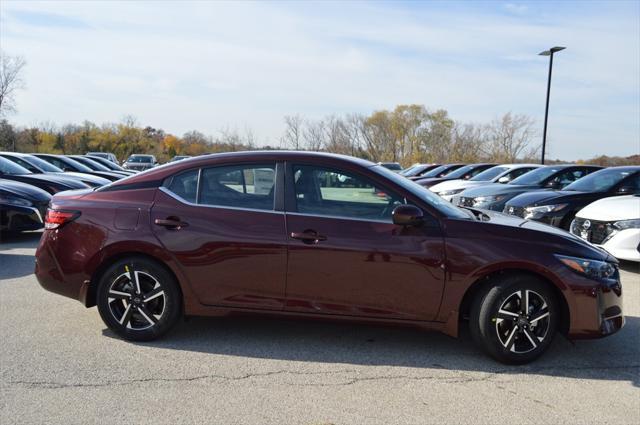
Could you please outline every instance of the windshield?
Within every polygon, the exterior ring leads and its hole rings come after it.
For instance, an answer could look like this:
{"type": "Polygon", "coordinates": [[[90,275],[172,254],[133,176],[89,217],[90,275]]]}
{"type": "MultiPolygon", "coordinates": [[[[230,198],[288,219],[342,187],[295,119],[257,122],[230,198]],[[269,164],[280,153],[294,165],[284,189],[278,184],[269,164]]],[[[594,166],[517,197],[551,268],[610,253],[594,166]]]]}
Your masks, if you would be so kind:
{"type": "Polygon", "coordinates": [[[442,172],[446,170],[450,166],[444,165],[437,167],[426,173],[420,176],[422,178],[428,178],[435,177],[442,172]]]}
{"type": "Polygon", "coordinates": [[[83,157],[73,157],[73,159],[81,163],[94,170],[99,171],[110,171],[110,169],[103,165],[91,159],[83,157]]]}
{"type": "Polygon", "coordinates": [[[470,165],[464,166],[453,171],[446,175],[447,178],[458,179],[458,178],[462,178],[467,174],[471,174],[473,175],[475,170],[477,173],[477,169],[483,167],[476,164],[477,165],[470,165]]]}
{"type": "Polygon", "coordinates": [[[45,161],[40,158],[30,155],[20,158],[45,172],[63,172],[63,170],[45,161]]]}
{"type": "Polygon", "coordinates": [[[509,167],[499,166],[495,166],[488,169],[478,174],[469,180],[471,181],[490,181],[494,179],[510,169],[509,167]]]}
{"type": "Polygon", "coordinates": [[[468,219],[471,217],[465,211],[453,205],[439,196],[424,187],[381,166],[374,166],[372,169],[415,195],[448,217],[453,218],[461,218],[468,219]]]}
{"type": "Polygon", "coordinates": [[[33,174],[29,170],[3,157],[0,157],[0,174],[14,175],[33,174]]]}
{"type": "Polygon", "coordinates": [[[401,171],[400,174],[404,176],[409,176],[414,174],[411,173],[419,167],[419,165],[415,164],[401,171]]]}
{"type": "Polygon", "coordinates": [[[153,162],[151,156],[133,155],[128,158],[127,162],[138,163],[149,163],[153,162]]]}
{"type": "Polygon", "coordinates": [[[517,185],[536,185],[541,184],[544,180],[562,169],[559,167],[542,167],[529,172],[515,179],[508,184],[517,185]]]}
{"type": "Polygon", "coordinates": [[[603,169],[582,178],[564,188],[564,190],[572,191],[591,192],[598,192],[607,191],[627,177],[637,172],[636,170],[624,169],[603,169]]]}

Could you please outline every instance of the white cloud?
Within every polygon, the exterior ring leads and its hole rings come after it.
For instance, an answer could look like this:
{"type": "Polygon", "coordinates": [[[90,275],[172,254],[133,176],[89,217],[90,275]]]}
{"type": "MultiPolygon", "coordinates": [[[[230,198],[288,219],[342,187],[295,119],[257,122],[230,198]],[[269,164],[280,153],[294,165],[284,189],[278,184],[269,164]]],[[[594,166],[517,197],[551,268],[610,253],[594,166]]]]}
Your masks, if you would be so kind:
{"type": "Polygon", "coordinates": [[[259,139],[275,141],[280,136],[284,114],[299,113],[312,118],[340,112],[368,112],[402,103],[421,103],[433,108],[447,108],[456,120],[487,121],[506,111],[531,114],[542,124],[548,60],[535,54],[557,43],[569,47],[557,56],[554,71],[549,132],[551,155],[566,158],[585,157],[602,153],[627,155],[640,152],[640,71],[639,10],[621,11],[603,5],[596,11],[575,4],[574,14],[561,13],[551,18],[543,11],[528,9],[525,16],[506,16],[496,11],[436,7],[429,3],[402,8],[376,3],[169,3],[165,2],[39,3],[2,2],[0,40],[5,51],[26,56],[28,89],[19,95],[16,122],[26,124],[40,121],[77,122],[87,119],[98,122],[119,120],[124,114],[134,114],[140,122],[180,134],[194,128],[213,135],[222,127],[252,128],[259,139]]]}

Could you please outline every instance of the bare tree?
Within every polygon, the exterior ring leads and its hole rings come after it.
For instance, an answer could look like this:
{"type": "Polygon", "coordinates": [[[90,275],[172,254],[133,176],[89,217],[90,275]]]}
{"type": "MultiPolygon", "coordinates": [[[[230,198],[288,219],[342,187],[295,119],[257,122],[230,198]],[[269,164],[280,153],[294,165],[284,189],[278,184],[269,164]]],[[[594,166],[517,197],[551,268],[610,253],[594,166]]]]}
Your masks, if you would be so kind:
{"type": "Polygon", "coordinates": [[[285,146],[298,150],[301,148],[301,145],[304,120],[302,116],[298,115],[288,115],[284,117],[284,121],[286,126],[285,133],[282,140],[285,146]]]}
{"type": "Polygon", "coordinates": [[[0,49],[0,116],[3,116],[16,110],[15,105],[15,100],[14,96],[16,91],[25,87],[22,77],[22,73],[26,63],[25,59],[20,56],[10,56],[0,49]]]}
{"type": "Polygon", "coordinates": [[[525,154],[535,134],[534,124],[535,122],[531,117],[524,115],[513,115],[509,112],[500,118],[492,121],[487,127],[487,135],[486,152],[488,157],[498,162],[515,162],[517,158],[525,154]]]}
{"type": "Polygon", "coordinates": [[[322,150],[325,145],[325,124],[323,120],[316,121],[308,121],[305,126],[303,134],[303,138],[306,148],[312,151],[318,151],[322,150]]]}

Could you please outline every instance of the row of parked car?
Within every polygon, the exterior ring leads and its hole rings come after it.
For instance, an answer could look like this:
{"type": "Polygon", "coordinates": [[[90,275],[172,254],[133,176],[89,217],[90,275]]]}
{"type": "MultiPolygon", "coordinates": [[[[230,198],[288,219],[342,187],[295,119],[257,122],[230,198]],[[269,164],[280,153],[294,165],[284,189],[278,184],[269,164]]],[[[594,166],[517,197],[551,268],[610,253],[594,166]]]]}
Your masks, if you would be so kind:
{"type": "Polygon", "coordinates": [[[416,164],[398,173],[427,188],[457,206],[497,211],[537,221],[563,229],[604,248],[618,258],[633,261],[640,261],[640,166],[603,167],[590,165],[570,164],[544,166],[537,164],[504,164],[483,163],[479,164],[416,164]]]}
{"type": "MultiPolygon", "coordinates": [[[[453,204],[462,207],[491,210],[542,222],[563,229],[604,248],[620,259],[640,261],[640,166],[611,167],[607,168],[592,165],[570,164],[557,165],[480,163],[474,164],[419,164],[403,169],[396,163],[381,163],[386,167],[427,188],[453,204]]],[[[85,155],[30,154],[0,151],[0,231],[20,231],[42,228],[46,209],[52,195],[61,191],[100,187],[136,173],[155,167],[158,163],[153,155],[133,154],[120,165],[112,153],[90,152],[85,155]]],[[[184,159],[188,156],[177,156],[172,161],[184,159]]]]}

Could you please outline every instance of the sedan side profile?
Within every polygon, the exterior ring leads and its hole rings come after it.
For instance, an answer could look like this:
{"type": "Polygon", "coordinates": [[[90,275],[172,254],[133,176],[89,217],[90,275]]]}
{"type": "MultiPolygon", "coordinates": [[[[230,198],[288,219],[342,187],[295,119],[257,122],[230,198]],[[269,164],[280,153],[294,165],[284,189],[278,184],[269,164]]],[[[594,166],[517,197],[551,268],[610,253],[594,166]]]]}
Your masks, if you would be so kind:
{"type": "Polygon", "coordinates": [[[45,221],[45,230],[36,253],[36,278],[45,289],[81,301],[86,307],[96,306],[104,322],[117,336],[136,341],[152,340],[166,333],[182,315],[219,315],[251,313],[409,325],[457,336],[462,319],[467,322],[473,338],[486,353],[505,363],[526,363],[542,355],[558,332],[574,338],[597,338],[612,334],[623,327],[622,296],[617,260],[584,240],[553,227],[489,211],[456,207],[423,187],[379,165],[352,157],[308,152],[264,151],[207,155],[159,167],[98,189],[69,192],[53,196],[45,221]]]}

